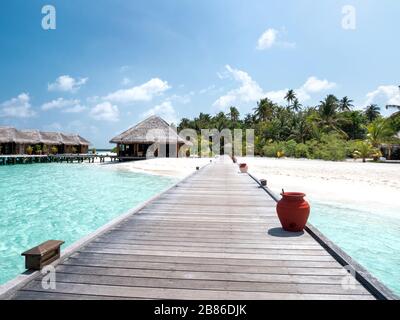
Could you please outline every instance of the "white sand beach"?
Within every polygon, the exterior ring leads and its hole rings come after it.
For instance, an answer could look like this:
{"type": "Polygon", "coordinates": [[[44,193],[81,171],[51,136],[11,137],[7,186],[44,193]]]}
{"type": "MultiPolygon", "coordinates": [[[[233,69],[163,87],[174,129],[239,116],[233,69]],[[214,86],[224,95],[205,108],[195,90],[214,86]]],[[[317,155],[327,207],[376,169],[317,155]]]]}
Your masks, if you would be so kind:
{"type": "Polygon", "coordinates": [[[286,191],[300,191],[306,193],[308,198],[312,201],[339,203],[349,207],[361,207],[376,212],[391,212],[400,216],[400,164],[368,163],[356,162],[351,160],[342,162],[300,159],[279,159],[255,157],[253,158],[239,158],[237,162],[246,162],[249,166],[249,172],[259,179],[267,179],[269,188],[279,194],[282,188],[286,191]]]}

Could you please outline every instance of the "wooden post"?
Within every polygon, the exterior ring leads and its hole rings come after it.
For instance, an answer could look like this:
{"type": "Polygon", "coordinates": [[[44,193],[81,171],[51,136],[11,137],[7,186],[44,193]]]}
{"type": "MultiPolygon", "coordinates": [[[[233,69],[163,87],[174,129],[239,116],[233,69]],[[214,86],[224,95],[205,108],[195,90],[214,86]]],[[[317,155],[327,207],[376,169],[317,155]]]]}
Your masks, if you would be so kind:
{"type": "Polygon", "coordinates": [[[60,248],[64,241],[56,240],[49,240],[21,254],[23,256],[25,256],[25,265],[26,269],[41,270],[45,266],[50,264],[56,260],[60,258],[60,254],[61,250],[60,248]]]}

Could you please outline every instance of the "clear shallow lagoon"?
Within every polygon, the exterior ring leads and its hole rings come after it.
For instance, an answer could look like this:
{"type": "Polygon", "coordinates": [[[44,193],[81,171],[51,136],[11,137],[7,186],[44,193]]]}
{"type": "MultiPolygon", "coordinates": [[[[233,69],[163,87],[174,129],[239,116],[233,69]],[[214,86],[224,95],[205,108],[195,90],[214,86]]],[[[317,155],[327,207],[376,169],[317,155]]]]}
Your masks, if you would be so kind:
{"type": "Polygon", "coordinates": [[[377,212],[367,208],[351,208],[337,204],[326,204],[312,202],[312,210],[310,222],[322,232],[326,236],[364,267],[374,276],[378,279],[394,292],[400,296],[400,212],[377,212]]]}
{"type": "Polygon", "coordinates": [[[24,259],[19,255],[24,251],[44,241],[51,239],[59,239],[65,241],[63,249],[102,226],[116,217],[124,213],[174,184],[178,180],[174,179],[138,173],[124,172],[82,164],[35,164],[30,165],[0,166],[0,285],[13,278],[24,271],[24,259]]]}

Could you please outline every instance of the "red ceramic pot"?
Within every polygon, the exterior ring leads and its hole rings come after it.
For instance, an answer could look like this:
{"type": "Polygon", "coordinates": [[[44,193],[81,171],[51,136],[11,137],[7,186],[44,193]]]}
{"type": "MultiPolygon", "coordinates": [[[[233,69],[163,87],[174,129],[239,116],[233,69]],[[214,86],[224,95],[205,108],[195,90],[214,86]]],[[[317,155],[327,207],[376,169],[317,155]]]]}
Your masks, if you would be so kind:
{"type": "Polygon", "coordinates": [[[310,207],[308,202],[304,200],[305,194],[296,192],[286,192],[281,194],[282,198],[277,205],[277,213],[280,221],[284,230],[292,232],[299,232],[303,230],[307,222],[310,212],[310,207]]]}
{"type": "Polygon", "coordinates": [[[241,163],[239,166],[240,171],[243,173],[247,173],[248,169],[248,167],[246,163],[241,163]]]}

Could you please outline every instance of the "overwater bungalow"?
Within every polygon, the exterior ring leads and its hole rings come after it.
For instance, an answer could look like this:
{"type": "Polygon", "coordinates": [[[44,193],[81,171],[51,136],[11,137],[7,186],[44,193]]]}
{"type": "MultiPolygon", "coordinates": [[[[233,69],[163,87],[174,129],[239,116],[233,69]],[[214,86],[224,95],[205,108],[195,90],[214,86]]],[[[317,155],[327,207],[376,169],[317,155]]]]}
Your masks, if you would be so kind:
{"type": "Polygon", "coordinates": [[[89,141],[76,134],[68,134],[57,132],[45,132],[37,130],[18,130],[12,127],[0,127],[0,154],[5,155],[11,155],[37,153],[43,154],[48,153],[66,154],[69,153],[79,153],[83,154],[87,153],[90,143],[89,141]]]}
{"type": "MultiPolygon", "coordinates": [[[[181,147],[187,143],[184,139],[182,139],[172,127],[164,120],[158,116],[151,116],[117,136],[111,139],[110,143],[114,143],[117,144],[118,156],[121,157],[138,159],[145,158],[148,150],[151,145],[155,144],[159,145],[159,149],[165,150],[167,158],[170,155],[170,147],[175,145],[173,153],[175,157],[175,150],[176,148],[176,156],[178,156],[178,152],[181,147]]],[[[154,156],[158,157],[158,150],[156,150],[154,156]]]]}

